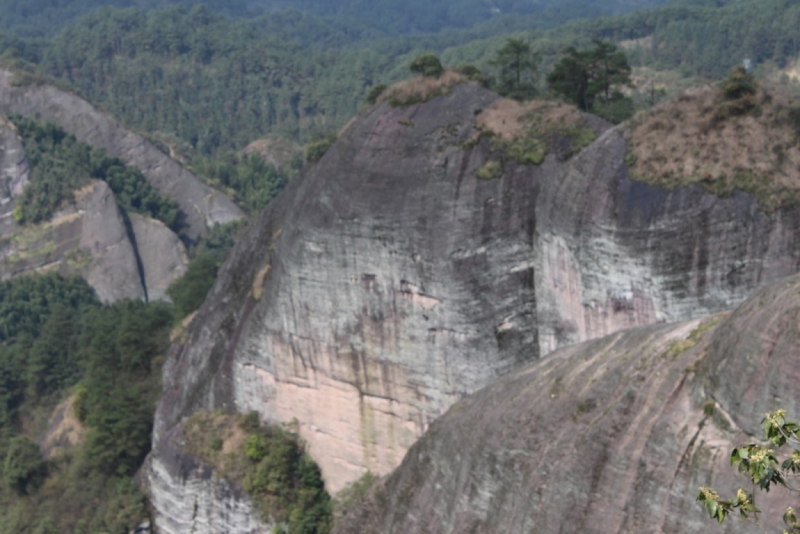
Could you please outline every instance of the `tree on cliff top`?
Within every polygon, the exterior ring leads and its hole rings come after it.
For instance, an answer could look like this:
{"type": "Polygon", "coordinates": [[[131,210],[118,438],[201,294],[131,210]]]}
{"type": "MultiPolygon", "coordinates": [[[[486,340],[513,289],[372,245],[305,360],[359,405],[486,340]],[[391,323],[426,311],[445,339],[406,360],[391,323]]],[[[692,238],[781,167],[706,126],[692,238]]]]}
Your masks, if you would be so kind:
{"type": "Polygon", "coordinates": [[[434,54],[423,54],[415,58],[409,66],[410,70],[415,73],[427,77],[438,78],[442,74],[444,70],[440,61],[434,54]]]}
{"type": "Polygon", "coordinates": [[[499,93],[510,98],[521,99],[532,97],[536,92],[536,76],[540,59],[540,55],[532,49],[531,45],[523,39],[508,38],[504,46],[499,49],[490,64],[499,67],[499,84],[497,88],[499,93]]]}
{"type": "Polygon", "coordinates": [[[571,46],[566,49],[563,56],[548,76],[547,81],[550,88],[563,96],[584,111],[596,113],[614,122],[627,117],[618,117],[618,110],[614,109],[629,100],[614,88],[630,83],[631,68],[624,52],[618,50],[616,45],[594,38],[594,48],[582,52],[571,46]]]}
{"type": "MultiPolygon", "coordinates": [[[[752,442],[733,449],[731,456],[731,465],[738,465],[738,471],[763,491],[769,491],[771,486],[779,485],[792,492],[800,492],[800,488],[790,482],[800,477],[800,424],[786,421],[786,410],[777,410],[766,415],[761,423],[767,440],[766,446],[752,442]],[[781,464],[776,454],[784,446],[792,447],[793,451],[781,464]]],[[[731,514],[738,510],[740,518],[758,523],[758,515],[761,511],[756,507],[754,495],[740,487],[731,500],[721,500],[717,492],[707,487],[700,487],[697,500],[704,504],[711,518],[721,523],[731,514]]],[[[800,524],[792,507],[788,507],[782,516],[785,526],[784,534],[800,534],[800,524]]]]}

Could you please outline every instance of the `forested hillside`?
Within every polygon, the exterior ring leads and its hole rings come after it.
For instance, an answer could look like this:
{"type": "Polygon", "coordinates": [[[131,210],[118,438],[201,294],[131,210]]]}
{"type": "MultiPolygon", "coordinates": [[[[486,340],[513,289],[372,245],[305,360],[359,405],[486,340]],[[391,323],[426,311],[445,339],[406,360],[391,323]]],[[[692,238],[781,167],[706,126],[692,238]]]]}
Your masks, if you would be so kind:
{"type": "Polygon", "coordinates": [[[588,46],[594,37],[623,43],[632,66],[718,79],[748,56],[756,66],[768,63],[783,67],[797,58],[797,38],[794,32],[800,22],[800,2],[792,0],[747,0],[720,6],[712,2],[688,1],[618,16],[571,22],[553,29],[545,29],[558,21],[544,16],[517,17],[512,25],[491,21],[468,30],[370,40],[377,36],[364,27],[293,11],[277,13],[246,21],[228,18],[207,8],[171,6],[147,11],[136,9],[101,9],[81,19],[51,40],[31,41],[8,35],[0,39],[5,56],[20,58],[73,87],[129,125],[146,132],[183,154],[207,157],[241,149],[256,138],[277,135],[303,142],[341,127],[363,103],[371,87],[408,76],[407,65],[419,52],[439,52],[446,67],[472,62],[490,76],[498,73],[491,61],[512,28],[542,55],[540,83],[566,46],[588,46]]]}
{"type": "Polygon", "coordinates": [[[396,2],[388,0],[374,0],[370,2],[355,0],[75,0],[0,0],[0,30],[11,30],[27,36],[47,36],[92,10],[104,6],[119,8],[135,7],[149,9],[170,5],[194,6],[201,3],[214,11],[237,17],[251,17],[288,10],[302,11],[325,17],[328,23],[369,29],[382,35],[395,35],[436,32],[445,28],[470,28],[477,24],[493,19],[505,19],[505,15],[546,15],[564,20],[609,14],[662,4],[669,0],[571,0],[565,3],[554,0],[541,0],[534,2],[519,0],[447,0],[396,2]]]}

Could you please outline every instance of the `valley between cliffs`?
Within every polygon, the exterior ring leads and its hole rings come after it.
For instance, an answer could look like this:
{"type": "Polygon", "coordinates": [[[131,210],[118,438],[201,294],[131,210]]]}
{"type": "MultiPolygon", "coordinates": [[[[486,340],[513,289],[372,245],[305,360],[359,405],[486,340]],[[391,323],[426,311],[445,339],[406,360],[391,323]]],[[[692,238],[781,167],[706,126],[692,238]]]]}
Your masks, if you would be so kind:
{"type": "MultiPolygon", "coordinates": [[[[556,134],[541,165],[522,165],[507,157],[479,125],[481,116],[503,105],[499,96],[475,84],[462,84],[424,103],[393,107],[386,102],[368,109],[346,128],[321,160],[301,173],[250,227],[234,248],[182,343],[174,345],[164,370],[164,392],[156,414],[153,451],[144,474],[163,533],[238,531],[237,518],[213,511],[215,527],[204,527],[190,512],[171,504],[174,494],[188,495],[201,486],[194,471],[180,467],[194,461],[180,447],[181,422],[198,410],[258,411],[263,421],[277,423],[295,421],[312,457],[320,464],[328,487],[334,493],[369,470],[384,476],[398,466],[411,446],[454,404],[498,379],[559,349],[635,327],[690,320],[736,307],[760,286],[797,272],[799,261],[800,209],[763,213],[754,198],[738,191],[724,199],[691,185],[670,190],[630,180],[626,163],[627,133],[588,116],[581,119],[594,141],[574,155],[556,134]],[[490,164],[502,171],[485,179],[476,178],[490,164]]],[[[633,335],[632,348],[650,335],[653,358],[668,340],[683,337],[700,323],[678,326],[652,326],[633,335]]],[[[665,377],[657,379],[651,396],[637,400],[622,390],[620,422],[628,416],[635,400],[657,411],[677,387],[665,377]]],[[[418,532],[470,532],[459,526],[489,525],[488,515],[462,521],[439,507],[429,513],[441,518],[441,529],[418,532]]],[[[576,350],[588,358],[620,336],[581,348],[565,349],[541,365],[562,365],[576,350]]],[[[674,415],[691,414],[686,425],[670,429],[694,435],[701,419],[684,399],[674,415]]],[[[606,460],[598,457],[594,489],[576,483],[576,499],[600,490],[606,460]]],[[[532,524],[527,515],[514,511],[501,531],[518,532],[532,524]]],[[[666,444],[668,458],[687,450],[685,437],[666,444]]],[[[375,514],[376,523],[364,522],[377,533],[397,519],[375,514]]],[[[608,504],[600,500],[583,515],[584,525],[608,504]]],[[[628,523],[619,515],[605,532],[626,531],[628,523]]],[[[473,483],[478,501],[497,490],[473,483]]],[[[227,502],[230,509],[240,507],[247,497],[233,495],[227,502]]],[[[574,405],[566,403],[559,424],[573,417],[574,405]]],[[[617,496],[613,509],[628,507],[628,497],[617,496]]],[[[511,511],[522,504],[510,500],[497,510],[511,511]]],[[[706,467],[717,461],[712,455],[696,460],[706,467]]],[[[518,425],[524,430],[536,427],[534,414],[534,419],[518,425]]],[[[195,497],[202,500],[213,489],[196,490],[195,497]]],[[[631,437],[631,451],[646,447],[631,437]]],[[[389,500],[397,486],[382,486],[389,500]]],[[[427,484],[421,473],[414,484],[427,484]]]]}

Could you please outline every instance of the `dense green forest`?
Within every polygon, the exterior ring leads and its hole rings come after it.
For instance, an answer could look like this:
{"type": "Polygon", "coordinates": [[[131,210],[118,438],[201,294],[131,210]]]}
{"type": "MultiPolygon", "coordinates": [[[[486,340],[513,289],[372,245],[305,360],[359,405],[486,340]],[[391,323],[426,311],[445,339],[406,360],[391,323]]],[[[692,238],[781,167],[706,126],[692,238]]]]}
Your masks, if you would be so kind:
{"type": "Polygon", "coordinates": [[[0,485],[0,533],[39,532],[125,532],[145,515],[144,498],[132,485],[131,478],[149,450],[153,412],[160,390],[159,377],[173,315],[168,305],[125,302],[103,307],[84,280],[49,276],[25,277],[0,284],[0,457],[4,484],[0,485]],[[83,443],[44,462],[39,456],[36,441],[56,403],[71,395],[68,416],[87,429],[83,443]]]}
{"type": "Polygon", "coordinates": [[[49,36],[81,16],[100,7],[153,9],[167,5],[179,5],[190,7],[201,3],[212,10],[229,16],[254,18],[287,11],[301,11],[324,17],[326,26],[347,27],[350,32],[361,33],[366,29],[370,35],[393,35],[437,32],[445,28],[468,28],[493,19],[506,22],[513,16],[535,15],[564,20],[617,13],[661,4],[668,0],[573,0],[569,1],[545,0],[534,2],[522,0],[412,0],[407,2],[346,0],[28,0],[21,2],[14,0],[0,0],[0,30],[11,30],[21,35],[38,37],[49,36]]]}
{"type": "Polygon", "coordinates": [[[424,51],[437,53],[447,67],[471,62],[490,75],[500,75],[490,62],[511,31],[530,42],[541,57],[541,68],[546,75],[568,46],[589,47],[593,38],[624,43],[631,65],[714,79],[722,78],[732,66],[749,56],[756,65],[771,63],[781,67],[797,57],[796,29],[800,20],[800,3],[796,0],[744,0],[732,3],[689,0],[623,15],[575,21],[550,28],[564,19],[548,21],[545,15],[518,16],[505,25],[491,20],[466,30],[380,38],[361,26],[291,10],[244,20],[224,16],[209,8],[172,6],[151,10],[106,8],[91,13],[49,40],[30,40],[10,35],[0,38],[0,45],[8,62],[15,57],[62,81],[130,126],[188,148],[188,159],[214,157],[239,150],[255,139],[277,134],[301,142],[340,128],[363,103],[371,87],[407,77],[409,61],[424,51]]]}

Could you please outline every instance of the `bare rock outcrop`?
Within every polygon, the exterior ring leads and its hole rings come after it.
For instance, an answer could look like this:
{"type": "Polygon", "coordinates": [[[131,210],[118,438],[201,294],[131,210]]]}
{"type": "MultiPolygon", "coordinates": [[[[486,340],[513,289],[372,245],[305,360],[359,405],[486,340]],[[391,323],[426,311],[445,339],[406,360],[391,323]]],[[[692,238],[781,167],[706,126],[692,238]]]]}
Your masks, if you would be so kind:
{"type": "Polygon", "coordinates": [[[95,147],[104,148],[110,155],[120,158],[125,164],[137,167],[159,192],[172,198],[179,204],[186,227],[184,231],[190,239],[195,239],[204,233],[206,228],[218,223],[225,224],[242,218],[244,212],[223,194],[202,183],[199,179],[140,135],[124,128],[116,121],[76,95],[49,85],[16,86],[12,84],[13,74],[9,71],[0,69],[0,112],[39,118],[55,122],[78,139],[95,147]]]}
{"type": "Polygon", "coordinates": [[[148,300],[159,300],[170,301],[166,291],[171,283],[182,277],[186,271],[189,261],[185,248],[176,234],[159,221],[136,214],[129,214],[135,244],[141,264],[148,300]]]}
{"type": "Polygon", "coordinates": [[[155,521],[161,534],[182,534],[194,532],[237,534],[270,534],[274,525],[261,521],[259,512],[255,510],[252,501],[244,491],[221,477],[209,466],[184,452],[182,445],[183,437],[180,428],[176,428],[159,443],[158,453],[149,456],[146,468],[149,475],[147,482],[147,492],[163,506],[155,510],[155,521]]]}
{"type": "Polygon", "coordinates": [[[30,173],[25,151],[20,139],[12,125],[0,117],[0,238],[14,232],[17,226],[13,218],[14,201],[22,192],[29,179],[30,173]]]}
{"type": "MultiPolygon", "coordinates": [[[[800,302],[800,277],[796,276],[762,290],[733,313],[679,324],[642,327],[560,350],[509,375],[451,408],[408,453],[402,465],[367,496],[335,529],[335,534],[439,534],[447,532],[515,533],[540,532],[583,533],[663,532],[667,533],[750,532],[753,525],[732,519],[720,527],[712,525],[704,508],[695,501],[698,486],[709,485],[729,496],[746,483],[728,463],[731,448],[762,435],[759,423],[765,412],[784,406],[791,414],[800,413],[796,385],[800,375],[800,334],[796,326],[800,302]]],[[[767,530],[781,531],[781,518],[790,496],[778,490],[756,495],[767,530]]]]}
{"type": "MultiPolygon", "coordinates": [[[[335,492],[367,470],[387,474],[431,424],[454,403],[502,376],[558,348],[640,325],[685,320],[734,307],[763,283],[797,272],[799,263],[800,210],[763,214],[754,199],[740,192],[723,199],[693,187],[670,190],[632,181],[627,174],[625,132],[593,122],[598,139],[573,157],[556,146],[540,165],[521,165],[505,157],[476,126],[476,118],[500,97],[474,84],[463,84],[425,103],[394,107],[384,102],[355,120],[321,159],[292,182],[238,242],[188,332],[186,344],[174,346],[164,370],[164,393],[155,419],[155,447],[183,419],[198,409],[257,410],[266,421],[298,421],[300,434],[323,471],[328,487],[335,492]],[[502,173],[481,180],[475,175],[491,161],[502,173]]],[[[167,504],[154,499],[155,508],[168,515],[167,504]]]]}

